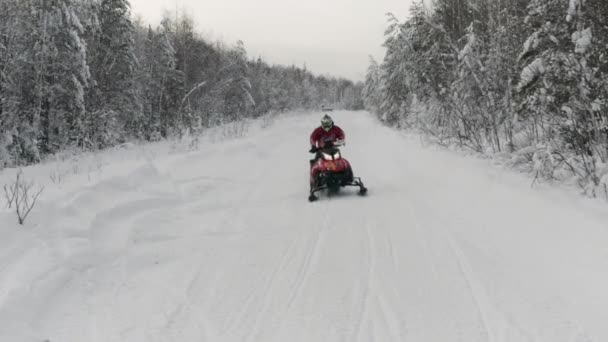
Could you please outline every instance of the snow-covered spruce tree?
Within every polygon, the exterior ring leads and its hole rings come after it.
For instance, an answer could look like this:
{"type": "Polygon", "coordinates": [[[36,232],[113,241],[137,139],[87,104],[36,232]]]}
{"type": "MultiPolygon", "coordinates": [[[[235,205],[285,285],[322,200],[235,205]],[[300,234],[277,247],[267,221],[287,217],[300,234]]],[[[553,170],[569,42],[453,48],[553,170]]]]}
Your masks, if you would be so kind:
{"type": "MultiPolygon", "coordinates": [[[[263,100],[254,98],[258,106],[261,103],[267,103],[267,108],[276,111],[281,112],[289,109],[291,105],[290,99],[286,98],[287,94],[287,89],[281,87],[282,77],[283,79],[284,68],[280,67],[273,68],[264,63],[266,71],[264,73],[265,81],[256,85],[259,87],[263,87],[263,89],[254,89],[254,94],[259,93],[263,94],[263,100]]],[[[256,84],[255,80],[253,84],[256,84]]]]}
{"type": "Polygon", "coordinates": [[[305,69],[301,69],[293,65],[290,71],[291,78],[293,81],[291,86],[293,90],[294,101],[297,108],[306,108],[308,104],[304,103],[307,101],[305,99],[307,95],[304,93],[306,92],[303,85],[306,81],[306,73],[305,69]]]}
{"type": "Polygon", "coordinates": [[[88,112],[86,125],[88,134],[88,143],[95,148],[101,148],[113,145],[123,136],[133,136],[137,130],[136,118],[141,110],[135,94],[135,74],[138,66],[134,51],[134,28],[130,18],[129,2],[125,0],[100,0],[96,5],[96,17],[98,24],[97,29],[92,31],[88,40],[89,62],[94,83],[87,93],[88,112]]]}
{"type": "Polygon", "coordinates": [[[294,65],[292,65],[287,68],[287,77],[285,78],[284,85],[288,91],[289,96],[292,98],[291,108],[304,108],[302,100],[303,99],[302,88],[301,86],[305,79],[303,70],[299,68],[294,65]]]}
{"type": "Polygon", "coordinates": [[[270,91],[269,91],[271,79],[270,76],[270,69],[259,56],[256,60],[249,63],[249,71],[251,79],[252,89],[251,94],[256,104],[255,109],[255,115],[258,116],[270,112],[271,110],[270,91]]]}
{"type": "MultiPolygon", "coordinates": [[[[415,100],[419,102],[435,102],[442,103],[442,97],[446,96],[452,76],[452,67],[455,63],[456,57],[455,49],[450,45],[445,29],[433,20],[438,21],[430,16],[421,1],[414,3],[410,11],[412,17],[404,23],[400,23],[393,16],[389,16],[389,26],[386,32],[386,40],[385,44],[387,51],[384,61],[375,72],[373,63],[367,78],[366,95],[375,94],[373,101],[377,108],[370,108],[386,121],[393,124],[405,124],[409,126],[416,125],[418,120],[409,114],[411,103],[415,100]]],[[[440,113],[436,113],[431,121],[440,126],[440,113]]]]}
{"type": "Polygon", "coordinates": [[[363,100],[361,95],[363,90],[364,84],[361,82],[354,83],[350,81],[347,81],[342,91],[343,95],[341,99],[341,107],[348,110],[360,110],[364,109],[363,100]]]}
{"type": "Polygon", "coordinates": [[[380,67],[374,58],[370,56],[370,66],[369,66],[366,74],[365,83],[362,93],[365,108],[373,113],[379,113],[380,109],[381,102],[383,89],[382,90],[381,76],[381,72],[380,67]]]}
{"type": "Polygon", "coordinates": [[[538,151],[555,162],[549,163],[554,167],[563,165],[577,176],[581,185],[589,193],[595,195],[597,189],[602,183],[602,179],[608,172],[605,165],[608,160],[607,150],[608,118],[606,100],[608,96],[606,81],[608,76],[606,51],[608,6],[602,0],[573,0],[569,1],[547,0],[533,0],[530,5],[530,11],[526,21],[534,31],[527,40],[520,58],[523,64],[523,69],[518,86],[520,115],[525,117],[533,124],[537,140],[545,145],[545,150],[538,151]]]}
{"type": "Polygon", "coordinates": [[[472,2],[473,20],[466,30],[466,34],[463,38],[464,45],[459,52],[456,76],[451,86],[451,97],[461,122],[460,133],[476,150],[481,151],[489,147],[494,152],[500,152],[506,147],[513,149],[511,124],[514,118],[511,103],[511,81],[516,71],[516,64],[512,62],[516,57],[515,53],[518,43],[522,39],[516,15],[524,13],[525,5],[522,1],[512,1],[508,3],[497,1],[477,0],[472,2]]]}
{"type": "Polygon", "coordinates": [[[492,84],[484,64],[487,58],[488,41],[484,40],[485,35],[477,33],[474,23],[469,26],[465,38],[466,44],[460,52],[457,70],[458,76],[454,81],[450,89],[451,107],[458,119],[459,127],[457,127],[461,143],[479,152],[484,152],[484,147],[488,142],[492,147],[500,149],[500,143],[496,123],[492,121],[497,106],[496,99],[490,88],[492,84]]]}
{"type": "Polygon", "coordinates": [[[486,138],[490,141],[494,151],[501,151],[514,152],[517,147],[513,137],[521,128],[515,125],[517,119],[513,97],[514,80],[518,79],[520,70],[516,61],[519,55],[520,46],[529,33],[522,24],[529,0],[503,0],[499,1],[477,0],[485,2],[484,11],[479,11],[479,21],[485,22],[481,41],[487,45],[487,53],[483,61],[483,75],[487,81],[488,87],[485,96],[490,106],[488,114],[492,130],[490,135],[486,134],[486,138]]]}
{"type": "MultiPolygon", "coordinates": [[[[7,77],[7,69],[12,62],[12,58],[10,55],[9,49],[14,38],[15,32],[13,32],[14,28],[14,16],[15,10],[8,6],[10,5],[15,6],[14,2],[4,1],[0,5],[0,120],[3,119],[3,114],[5,110],[6,94],[6,89],[10,86],[7,77]]],[[[4,120],[0,121],[0,130],[2,130],[2,124],[4,120]]]]}
{"type": "Polygon", "coordinates": [[[185,93],[181,100],[178,112],[183,128],[191,132],[196,132],[200,131],[202,123],[207,121],[205,112],[206,106],[202,105],[200,99],[210,87],[210,74],[213,73],[213,67],[209,65],[210,58],[213,53],[213,47],[203,40],[195,31],[195,27],[193,19],[187,15],[182,15],[175,23],[175,33],[173,41],[176,55],[176,67],[183,75],[184,89],[185,93]]]}
{"type": "Polygon", "coordinates": [[[174,133],[180,132],[184,127],[184,123],[181,111],[179,110],[182,97],[184,93],[184,81],[185,75],[177,67],[177,56],[172,41],[174,41],[175,33],[169,20],[164,20],[161,24],[158,36],[159,58],[157,66],[158,66],[160,86],[160,96],[159,106],[161,122],[161,136],[166,137],[174,133]]]}
{"type": "Polygon", "coordinates": [[[36,126],[40,121],[35,119],[35,92],[32,88],[35,82],[36,74],[32,68],[33,60],[31,35],[36,32],[36,27],[31,20],[31,3],[26,1],[8,0],[0,3],[0,59],[0,167],[34,163],[40,159],[37,143],[37,135],[36,126]]]}
{"type": "Polygon", "coordinates": [[[303,108],[311,109],[316,107],[319,102],[317,93],[314,84],[315,81],[313,76],[306,71],[306,75],[302,83],[302,104],[303,108]]]}
{"type": "Polygon", "coordinates": [[[204,82],[204,86],[198,90],[195,95],[188,98],[188,104],[192,106],[191,109],[200,119],[204,126],[208,126],[213,123],[212,117],[218,116],[223,105],[223,101],[220,94],[222,80],[220,75],[223,67],[223,63],[224,59],[221,50],[214,45],[200,39],[199,43],[201,51],[196,56],[193,60],[194,64],[188,67],[189,70],[194,70],[200,68],[201,72],[196,80],[197,85],[204,82]]]}
{"type": "Polygon", "coordinates": [[[15,112],[9,110],[8,106],[9,96],[9,90],[13,87],[7,74],[12,67],[15,58],[12,51],[16,36],[15,28],[17,27],[16,23],[17,3],[9,0],[0,2],[0,169],[10,165],[12,158],[9,147],[12,143],[12,131],[15,126],[15,112]]]}
{"type": "Polygon", "coordinates": [[[280,67],[275,70],[273,70],[269,73],[270,79],[265,85],[266,89],[264,90],[264,94],[268,94],[270,107],[278,111],[286,111],[292,109],[294,106],[294,100],[288,97],[291,91],[292,93],[292,85],[290,80],[288,80],[287,67],[280,67]]]}
{"type": "Polygon", "coordinates": [[[505,144],[511,145],[512,128],[510,123],[513,117],[511,108],[510,81],[516,73],[513,50],[519,45],[521,33],[517,16],[523,13],[525,0],[510,1],[464,0],[441,0],[436,2],[435,11],[429,12],[421,2],[414,3],[410,11],[411,15],[408,21],[401,23],[391,20],[387,33],[387,56],[380,67],[382,78],[378,81],[368,75],[366,93],[369,97],[370,90],[383,88],[376,97],[377,109],[385,117],[403,108],[401,116],[410,110],[411,103],[415,103],[414,113],[406,114],[408,126],[415,126],[445,142],[455,142],[482,152],[489,146],[495,151],[501,151],[505,144]]]}
{"type": "Polygon", "coordinates": [[[182,128],[179,114],[180,101],[183,96],[183,73],[177,70],[177,61],[175,51],[171,42],[174,32],[170,20],[165,18],[157,30],[148,29],[147,38],[145,42],[143,57],[141,62],[142,66],[142,72],[140,84],[143,100],[144,115],[142,125],[145,139],[156,140],[167,137],[182,128]]]}
{"type": "Polygon", "coordinates": [[[336,87],[336,97],[337,101],[336,102],[340,108],[348,109],[352,109],[352,106],[356,105],[356,100],[354,97],[355,85],[352,81],[341,78],[337,80],[336,87]]]}
{"type": "Polygon", "coordinates": [[[410,91],[407,86],[407,75],[405,71],[404,65],[409,44],[406,33],[403,29],[403,25],[391,14],[389,14],[389,27],[385,32],[386,40],[384,44],[386,51],[383,63],[381,66],[380,81],[383,85],[383,94],[379,110],[381,114],[381,119],[389,125],[399,126],[406,115],[411,99],[410,91]]]}
{"type": "Polygon", "coordinates": [[[247,55],[244,45],[242,41],[238,41],[236,46],[228,51],[226,57],[226,64],[222,73],[222,77],[225,81],[223,89],[224,107],[223,111],[224,117],[227,121],[234,121],[248,117],[255,103],[254,99],[251,95],[251,85],[248,74],[247,55]]]}
{"type": "Polygon", "coordinates": [[[431,113],[418,120],[423,130],[438,138],[440,142],[455,143],[479,151],[484,149],[480,130],[486,129],[487,120],[479,114],[485,114],[484,108],[479,108],[477,102],[484,88],[477,72],[484,67],[478,64],[479,60],[473,52],[483,53],[483,44],[479,44],[472,25],[474,18],[482,6],[477,6],[468,0],[441,0],[436,3],[435,10],[429,14],[423,7],[413,10],[413,19],[409,24],[414,55],[410,64],[415,67],[410,69],[412,76],[412,89],[416,89],[416,97],[431,113]]]}
{"type": "MultiPolygon", "coordinates": [[[[38,139],[28,137],[29,146],[33,140],[38,146],[38,151],[31,151],[29,155],[53,153],[68,147],[82,146],[85,133],[83,127],[83,118],[85,114],[84,92],[90,78],[89,70],[86,59],[86,45],[81,36],[83,28],[75,12],[74,4],[69,0],[59,0],[37,1],[32,0],[22,3],[28,15],[21,20],[23,32],[27,32],[23,39],[23,50],[19,67],[19,104],[17,109],[21,117],[38,139]]],[[[34,162],[38,160],[27,160],[25,162],[34,162]]]]}

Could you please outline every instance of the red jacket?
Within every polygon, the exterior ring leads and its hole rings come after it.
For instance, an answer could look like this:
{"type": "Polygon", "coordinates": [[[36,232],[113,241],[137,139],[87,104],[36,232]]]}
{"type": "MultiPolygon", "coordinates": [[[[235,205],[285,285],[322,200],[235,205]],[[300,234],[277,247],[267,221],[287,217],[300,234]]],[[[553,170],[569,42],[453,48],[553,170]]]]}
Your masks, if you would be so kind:
{"type": "Polygon", "coordinates": [[[345,140],[345,135],[342,129],[334,125],[329,131],[325,131],[322,127],[318,127],[318,128],[314,130],[310,137],[310,145],[318,148],[322,148],[325,140],[330,140],[333,142],[340,140],[345,140]]]}

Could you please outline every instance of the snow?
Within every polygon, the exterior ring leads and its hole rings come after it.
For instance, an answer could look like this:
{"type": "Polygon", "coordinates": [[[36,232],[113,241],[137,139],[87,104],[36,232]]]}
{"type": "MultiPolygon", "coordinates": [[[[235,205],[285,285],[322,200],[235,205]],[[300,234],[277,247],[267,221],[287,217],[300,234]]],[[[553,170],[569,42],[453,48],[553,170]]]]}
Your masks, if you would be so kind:
{"type": "Polygon", "coordinates": [[[569,0],[569,5],[567,17],[567,21],[569,22],[578,14],[580,9],[584,4],[585,0],[569,0]]]}
{"type": "MultiPolygon", "coordinates": [[[[349,191],[313,204],[307,202],[308,134],[318,122],[319,113],[285,117],[263,126],[255,122],[244,136],[225,140],[222,135],[232,129],[219,129],[200,138],[199,144],[166,142],[143,146],[129,145],[108,152],[70,157],[24,170],[24,177],[48,187],[23,228],[7,208],[0,211],[0,341],[20,342],[201,341],[508,341],[559,342],[608,340],[608,326],[604,323],[608,310],[608,210],[604,204],[574,196],[566,190],[546,187],[529,188],[530,179],[480,160],[421,145],[418,137],[388,129],[364,112],[334,112],[334,120],[347,132],[347,146],[342,150],[371,191],[364,199],[349,191]],[[60,181],[50,182],[51,171],[63,175],[60,181]]],[[[14,170],[0,172],[0,185],[13,177],[14,170]]]]}
{"type": "Polygon", "coordinates": [[[520,81],[517,87],[518,91],[520,91],[528,86],[532,83],[536,81],[545,71],[545,66],[541,57],[537,58],[531,63],[525,67],[520,76],[520,81]]]}
{"type": "Polygon", "coordinates": [[[572,40],[575,45],[575,52],[580,54],[584,54],[589,48],[592,42],[593,37],[591,28],[588,28],[582,31],[577,31],[572,34],[572,40]]]}
{"type": "Polygon", "coordinates": [[[459,58],[457,58],[461,61],[465,59],[467,57],[474,53],[474,47],[475,49],[477,39],[475,34],[473,33],[468,33],[466,37],[467,37],[467,42],[463,49],[459,52],[459,58]]]}
{"type": "Polygon", "coordinates": [[[523,52],[520,54],[519,59],[528,54],[532,51],[537,49],[539,45],[540,41],[539,36],[540,38],[540,32],[538,31],[530,35],[525,42],[523,52]]]}

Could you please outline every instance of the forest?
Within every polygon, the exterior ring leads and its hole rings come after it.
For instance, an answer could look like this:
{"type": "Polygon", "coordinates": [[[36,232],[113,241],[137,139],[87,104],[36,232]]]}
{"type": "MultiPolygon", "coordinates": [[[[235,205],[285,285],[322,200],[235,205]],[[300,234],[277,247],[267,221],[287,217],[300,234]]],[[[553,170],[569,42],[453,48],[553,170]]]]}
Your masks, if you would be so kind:
{"type": "Polygon", "coordinates": [[[420,1],[412,6],[409,19],[402,22],[390,14],[384,45],[388,52],[380,63],[372,60],[367,73],[364,92],[365,106],[387,124],[397,127],[420,130],[440,144],[459,147],[506,160],[513,166],[532,172],[536,180],[562,180],[578,185],[590,196],[608,195],[608,1],[597,0],[437,0],[431,10],[420,1]]]}
{"type": "Polygon", "coordinates": [[[1,0],[0,5],[0,168],[35,164],[47,157],[66,150],[87,151],[107,148],[129,141],[151,141],[199,133],[206,128],[262,115],[271,112],[279,113],[296,109],[319,109],[324,106],[348,109],[361,109],[363,105],[359,95],[363,86],[346,79],[315,75],[304,67],[272,65],[259,58],[248,56],[244,42],[238,41],[233,44],[207,39],[198,33],[193,19],[185,15],[167,15],[158,26],[154,27],[132,17],[128,0],[1,0]]]}

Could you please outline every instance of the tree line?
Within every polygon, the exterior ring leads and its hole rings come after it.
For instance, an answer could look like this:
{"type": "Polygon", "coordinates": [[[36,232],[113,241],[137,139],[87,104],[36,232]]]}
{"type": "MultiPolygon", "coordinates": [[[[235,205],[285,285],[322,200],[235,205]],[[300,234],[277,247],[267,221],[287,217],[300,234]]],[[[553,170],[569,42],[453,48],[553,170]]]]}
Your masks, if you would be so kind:
{"type": "Polygon", "coordinates": [[[456,144],[478,152],[506,155],[516,164],[526,165],[540,177],[548,179],[575,179],[588,194],[608,193],[608,5],[605,0],[436,0],[431,11],[420,1],[412,6],[409,20],[401,22],[391,15],[386,33],[386,57],[379,63],[372,60],[366,79],[364,93],[365,106],[389,125],[421,129],[442,144],[456,144]]]}
{"type": "Polygon", "coordinates": [[[238,120],[257,117],[268,112],[320,107],[324,104],[348,108],[363,108],[359,96],[362,86],[345,79],[314,75],[303,67],[271,65],[260,59],[250,59],[242,42],[232,45],[208,40],[196,32],[193,20],[185,15],[180,18],[165,17],[156,28],[132,18],[128,0],[1,0],[0,5],[0,168],[36,163],[48,156],[67,149],[95,150],[109,147],[131,140],[153,141],[189,133],[196,133],[207,127],[238,120]]]}

